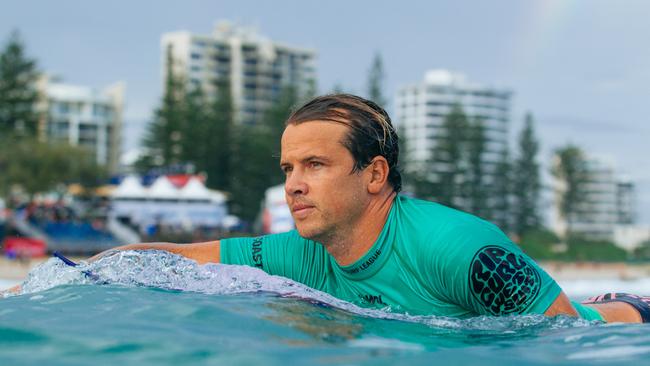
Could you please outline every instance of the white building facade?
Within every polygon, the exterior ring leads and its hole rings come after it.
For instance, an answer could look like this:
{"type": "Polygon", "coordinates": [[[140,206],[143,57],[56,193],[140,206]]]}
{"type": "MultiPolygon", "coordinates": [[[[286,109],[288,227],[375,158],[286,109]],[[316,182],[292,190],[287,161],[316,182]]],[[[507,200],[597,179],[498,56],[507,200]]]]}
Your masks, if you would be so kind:
{"type": "Polygon", "coordinates": [[[124,103],[125,83],[118,82],[101,90],[97,90],[84,86],[65,84],[43,76],[37,83],[40,96],[39,109],[41,113],[41,118],[39,122],[39,138],[50,141],[66,142],[73,146],[77,146],[86,148],[94,153],[96,162],[108,168],[109,172],[114,173],[118,170],[121,145],[121,135],[124,103]]]}
{"type": "Polygon", "coordinates": [[[237,122],[251,125],[259,123],[265,112],[279,97],[284,86],[292,85],[297,89],[298,95],[303,95],[315,89],[316,77],[316,52],[310,49],[294,47],[273,41],[259,34],[252,28],[237,26],[225,21],[217,22],[212,34],[206,35],[194,34],[188,31],[181,31],[166,33],[161,37],[161,46],[163,78],[167,65],[167,51],[171,49],[174,66],[174,72],[185,77],[190,86],[200,87],[209,95],[214,95],[216,91],[215,83],[225,78],[229,81],[234,105],[236,109],[235,117],[237,122]]]}
{"type": "Polygon", "coordinates": [[[440,131],[446,116],[450,113],[454,105],[460,105],[466,115],[470,120],[481,119],[485,127],[488,142],[484,156],[486,163],[491,164],[496,164],[507,150],[511,97],[512,93],[508,90],[495,88],[470,81],[464,75],[444,70],[430,70],[425,75],[424,79],[417,83],[399,88],[396,97],[396,113],[395,124],[402,132],[408,143],[408,151],[404,152],[409,156],[412,164],[418,165],[423,163],[428,159],[432,148],[441,135],[440,131]]]}
{"type": "Polygon", "coordinates": [[[569,225],[572,233],[594,240],[621,241],[620,245],[628,249],[632,248],[639,231],[632,227],[636,221],[634,184],[630,180],[617,175],[613,162],[601,158],[587,156],[585,160],[585,167],[588,178],[583,188],[584,192],[584,198],[577,208],[576,213],[569,218],[563,217],[560,213],[561,196],[565,188],[562,183],[556,180],[554,184],[554,198],[553,230],[562,235],[566,235],[569,225]]]}

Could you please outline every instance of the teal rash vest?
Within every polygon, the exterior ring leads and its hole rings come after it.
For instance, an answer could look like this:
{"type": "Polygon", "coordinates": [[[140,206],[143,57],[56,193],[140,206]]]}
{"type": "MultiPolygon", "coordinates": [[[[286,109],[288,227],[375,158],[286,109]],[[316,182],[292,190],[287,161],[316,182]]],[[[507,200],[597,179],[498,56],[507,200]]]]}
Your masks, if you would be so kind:
{"type": "Polygon", "coordinates": [[[399,195],[395,198],[386,222],[377,240],[364,256],[351,265],[341,267],[321,244],[301,237],[296,231],[250,238],[234,238],[221,240],[221,263],[253,266],[273,275],[283,276],[361,306],[417,315],[431,315],[463,318],[480,315],[499,315],[532,313],[543,314],[562,291],[554,280],[494,225],[475,216],[434,203],[399,195]]]}

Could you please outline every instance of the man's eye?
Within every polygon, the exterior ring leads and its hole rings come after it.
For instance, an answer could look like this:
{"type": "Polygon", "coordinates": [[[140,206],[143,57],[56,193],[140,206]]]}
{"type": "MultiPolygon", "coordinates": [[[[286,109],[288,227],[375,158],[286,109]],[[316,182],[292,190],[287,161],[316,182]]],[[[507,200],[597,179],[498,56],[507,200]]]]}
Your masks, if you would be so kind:
{"type": "Polygon", "coordinates": [[[323,164],[319,162],[310,162],[309,165],[311,168],[318,168],[322,166],[323,164]]]}
{"type": "Polygon", "coordinates": [[[281,167],[282,172],[285,174],[287,174],[291,172],[292,170],[292,168],[287,166],[283,166],[285,167],[281,167]]]}

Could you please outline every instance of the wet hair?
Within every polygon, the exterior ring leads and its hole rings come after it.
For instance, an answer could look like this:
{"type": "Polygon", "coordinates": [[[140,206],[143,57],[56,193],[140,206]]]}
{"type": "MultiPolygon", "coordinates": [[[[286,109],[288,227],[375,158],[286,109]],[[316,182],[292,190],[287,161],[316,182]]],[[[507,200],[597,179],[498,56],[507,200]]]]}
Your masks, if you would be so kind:
{"type": "Polygon", "coordinates": [[[343,124],[349,127],[349,131],[342,143],[351,153],[355,162],[352,172],[358,172],[367,167],[376,156],[382,156],[387,160],[389,167],[388,181],[395,192],[400,192],[402,184],[401,174],[398,169],[398,159],[399,151],[397,134],[388,114],[384,109],[372,101],[350,94],[330,94],[317,97],[308,102],[291,114],[286,123],[295,125],[311,121],[328,121],[343,124]]]}

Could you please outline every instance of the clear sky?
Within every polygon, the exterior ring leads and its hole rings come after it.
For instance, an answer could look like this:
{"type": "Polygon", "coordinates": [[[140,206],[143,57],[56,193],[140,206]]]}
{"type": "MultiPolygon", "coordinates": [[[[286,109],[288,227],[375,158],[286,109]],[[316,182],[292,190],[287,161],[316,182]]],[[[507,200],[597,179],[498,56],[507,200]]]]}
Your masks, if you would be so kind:
{"type": "Polygon", "coordinates": [[[18,29],[26,42],[29,54],[37,59],[42,70],[62,77],[65,81],[100,88],[118,80],[127,81],[127,96],[125,136],[127,147],[134,147],[161,94],[160,39],[161,33],[183,29],[209,35],[216,20],[226,19],[257,27],[260,33],[287,44],[315,48],[318,53],[319,89],[324,93],[339,84],[349,91],[363,93],[368,69],[374,52],[381,52],[387,73],[386,92],[390,98],[399,85],[419,81],[427,69],[444,68],[465,73],[471,80],[510,89],[514,92],[511,134],[514,140],[526,110],[534,114],[543,149],[539,159],[546,164],[553,149],[568,142],[576,143],[588,152],[613,160],[619,170],[637,183],[641,223],[650,223],[650,165],[646,160],[650,155],[650,123],[647,107],[650,103],[650,1],[565,0],[421,1],[260,1],[94,1],[43,1],[4,2],[0,14],[0,36],[5,40],[12,29],[18,29]]]}

